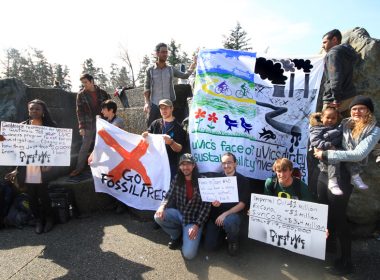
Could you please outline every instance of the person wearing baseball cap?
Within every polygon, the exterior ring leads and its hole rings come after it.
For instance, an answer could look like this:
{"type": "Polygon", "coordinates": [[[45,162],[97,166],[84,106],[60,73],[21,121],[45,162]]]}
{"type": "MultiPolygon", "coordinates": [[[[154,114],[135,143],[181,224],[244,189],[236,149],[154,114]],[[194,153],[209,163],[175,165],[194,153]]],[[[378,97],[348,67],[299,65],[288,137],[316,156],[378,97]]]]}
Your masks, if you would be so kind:
{"type": "Polygon", "coordinates": [[[351,257],[351,236],[350,227],[347,221],[346,212],[348,203],[354,186],[359,189],[364,190],[369,188],[363,181],[360,175],[368,161],[368,155],[375,147],[380,139],[380,128],[377,126],[374,114],[374,105],[372,99],[366,96],[359,95],[353,98],[350,104],[350,117],[343,120],[341,124],[343,133],[342,146],[343,150],[329,150],[323,151],[315,149],[314,154],[316,158],[326,161],[329,164],[346,163],[341,165],[340,176],[340,187],[343,193],[340,197],[328,195],[327,186],[328,177],[327,172],[320,172],[317,185],[318,198],[319,202],[329,205],[329,229],[335,229],[336,236],[340,242],[340,256],[334,263],[334,272],[339,275],[343,275],[353,272],[353,267],[351,257]]]}
{"type": "Polygon", "coordinates": [[[175,250],[182,244],[182,253],[185,259],[192,259],[196,256],[204,226],[209,217],[211,206],[210,202],[203,202],[200,193],[198,183],[199,173],[192,154],[184,154],[180,157],[179,164],[179,169],[177,175],[173,181],[169,190],[165,198],[156,212],[154,218],[157,224],[160,225],[165,232],[170,235],[171,240],[168,244],[169,249],[175,250]]]}

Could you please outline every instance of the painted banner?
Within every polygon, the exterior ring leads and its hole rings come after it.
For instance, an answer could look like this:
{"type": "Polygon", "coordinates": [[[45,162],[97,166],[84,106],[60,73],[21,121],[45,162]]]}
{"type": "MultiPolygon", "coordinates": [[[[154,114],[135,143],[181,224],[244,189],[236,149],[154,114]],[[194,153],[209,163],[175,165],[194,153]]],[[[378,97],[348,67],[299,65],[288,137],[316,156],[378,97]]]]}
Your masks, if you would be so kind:
{"type": "Polygon", "coordinates": [[[70,156],[72,136],[72,129],[58,128],[23,124],[8,122],[1,122],[1,134],[5,136],[5,140],[0,142],[0,147],[1,151],[0,156],[0,165],[11,166],[25,166],[29,165],[38,166],[70,166],[70,156]]]}
{"type": "Polygon", "coordinates": [[[248,237],[265,243],[292,251],[301,254],[324,260],[325,258],[326,238],[328,207],[327,205],[314,203],[298,200],[262,195],[252,194],[251,199],[248,237]]]}
{"type": "Polygon", "coordinates": [[[165,196],[169,188],[170,182],[170,170],[169,163],[164,141],[162,135],[156,135],[150,134],[145,140],[142,136],[126,132],[102,119],[98,118],[96,123],[97,129],[95,144],[91,166],[96,192],[101,192],[109,194],[126,204],[137,209],[144,210],[156,210],[165,196]]]}
{"type": "Polygon", "coordinates": [[[236,176],[230,176],[226,177],[201,178],[198,179],[200,194],[201,192],[202,201],[210,202],[217,201],[224,203],[239,202],[237,183],[236,176]]]}
{"type": "Polygon", "coordinates": [[[323,71],[323,57],[301,57],[290,59],[271,59],[263,57],[257,57],[255,53],[222,49],[199,51],[193,101],[190,109],[189,126],[191,145],[191,150],[201,172],[219,172],[221,168],[221,155],[227,152],[232,152],[237,158],[239,172],[247,177],[265,180],[272,175],[272,164],[277,158],[285,157],[291,160],[301,171],[303,180],[307,181],[307,168],[306,161],[308,134],[308,117],[315,109],[323,71]]]}

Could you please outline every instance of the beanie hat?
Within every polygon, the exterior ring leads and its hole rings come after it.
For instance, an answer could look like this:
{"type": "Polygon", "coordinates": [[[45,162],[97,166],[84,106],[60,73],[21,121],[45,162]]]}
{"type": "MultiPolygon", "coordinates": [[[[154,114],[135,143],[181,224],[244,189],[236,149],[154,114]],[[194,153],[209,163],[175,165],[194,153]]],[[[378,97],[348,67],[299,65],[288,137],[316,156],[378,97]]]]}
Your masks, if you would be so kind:
{"type": "Polygon", "coordinates": [[[359,96],[355,96],[350,105],[350,110],[353,106],[358,105],[365,105],[373,114],[374,110],[374,105],[372,101],[369,97],[361,95],[357,95],[359,96]]]}

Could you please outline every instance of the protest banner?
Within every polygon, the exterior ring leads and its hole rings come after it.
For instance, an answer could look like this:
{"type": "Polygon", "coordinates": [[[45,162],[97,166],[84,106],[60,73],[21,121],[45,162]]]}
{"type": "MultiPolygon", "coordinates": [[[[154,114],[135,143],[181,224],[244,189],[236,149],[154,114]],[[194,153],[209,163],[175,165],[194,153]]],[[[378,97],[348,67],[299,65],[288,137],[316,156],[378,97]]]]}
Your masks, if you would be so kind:
{"type": "Polygon", "coordinates": [[[203,201],[209,202],[218,201],[222,203],[239,202],[236,176],[230,176],[228,177],[201,178],[198,179],[199,187],[201,195],[203,201]]]}
{"type": "Polygon", "coordinates": [[[97,131],[91,166],[96,192],[101,192],[109,194],[126,204],[137,209],[144,210],[156,210],[165,196],[169,188],[170,182],[170,172],[169,163],[164,141],[162,135],[157,135],[149,134],[145,141],[141,135],[129,133],[113,125],[102,119],[98,118],[96,123],[97,127],[97,131]]]}
{"type": "Polygon", "coordinates": [[[72,136],[72,129],[59,128],[22,124],[9,122],[1,122],[1,132],[4,136],[5,140],[0,142],[1,155],[0,158],[0,165],[11,166],[24,166],[28,165],[39,166],[70,166],[70,156],[72,136]]]}
{"type": "Polygon", "coordinates": [[[308,130],[308,117],[315,109],[323,71],[323,56],[314,57],[274,58],[259,56],[255,53],[223,49],[205,50],[200,51],[198,55],[194,92],[189,115],[189,130],[192,153],[201,172],[219,172],[221,156],[228,151],[236,155],[239,172],[247,177],[264,180],[272,175],[272,165],[275,160],[281,157],[285,157],[292,161],[301,171],[303,180],[307,181],[307,166],[306,162],[308,130]]]}
{"type": "Polygon", "coordinates": [[[251,194],[251,200],[248,237],[268,244],[289,250],[294,252],[323,260],[325,259],[326,238],[328,207],[327,205],[314,203],[298,200],[254,194],[251,194]]]}

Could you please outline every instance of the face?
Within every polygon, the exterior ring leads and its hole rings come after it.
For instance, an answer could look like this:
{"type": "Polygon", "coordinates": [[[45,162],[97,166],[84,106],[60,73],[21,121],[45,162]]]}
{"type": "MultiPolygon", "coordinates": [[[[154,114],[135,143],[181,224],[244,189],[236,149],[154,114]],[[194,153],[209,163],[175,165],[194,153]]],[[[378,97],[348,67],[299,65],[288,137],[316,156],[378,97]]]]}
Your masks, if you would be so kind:
{"type": "Polygon", "coordinates": [[[363,105],[356,105],[352,107],[350,112],[351,114],[352,119],[355,121],[358,121],[365,120],[363,119],[369,115],[369,110],[367,106],[363,105]]]}
{"type": "Polygon", "coordinates": [[[283,184],[287,182],[291,179],[292,175],[292,170],[288,168],[285,170],[281,170],[277,169],[276,172],[277,177],[279,181],[279,183],[283,184]]]}
{"type": "Polygon", "coordinates": [[[28,106],[29,117],[32,119],[42,119],[43,113],[43,109],[42,105],[35,103],[30,103],[28,106]]]}
{"type": "Polygon", "coordinates": [[[322,48],[327,52],[333,47],[337,45],[338,45],[337,38],[335,37],[333,37],[330,39],[329,40],[327,35],[323,37],[322,42],[322,48]]]}
{"type": "Polygon", "coordinates": [[[113,115],[113,110],[110,110],[105,107],[103,108],[102,108],[101,112],[104,117],[107,118],[112,117],[113,115]]]}
{"type": "Polygon", "coordinates": [[[159,107],[161,115],[163,118],[164,119],[170,118],[172,116],[173,108],[173,107],[162,105],[159,106],[159,107]]]}
{"type": "Polygon", "coordinates": [[[226,155],[222,157],[222,167],[224,171],[225,175],[229,176],[233,176],[235,173],[237,165],[236,161],[235,163],[233,157],[229,155],[226,155]]]}
{"type": "Polygon", "coordinates": [[[333,126],[337,123],[338,117],[337,111],[332,109],[328,109],[324,111],[322,116],[321,119],[322,122],[324,126],[333,126]]]}
{"type": "Polygon", "coordinates": [[[166,47],[160,47],[160,50],[157,52],[156,53],[157,57],[159,62],[166,62],[166,61],[168,57],[168,51],[166,47]]]}
{"type": "Polygon", "coordinates": [[[196,165],[190,162],[182,162],[179,167],[180,169],[183,173],[185,177],[187,177],[191,176],[193,170],[195,166],[196,165]]]}
{"type": "Polygon", "coordinates": [[[87,79],[82,79],[81,81],[82,85],[86,91],[93,91],[94,89],[94,81],[90,81],[87,79]]]}

